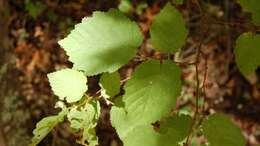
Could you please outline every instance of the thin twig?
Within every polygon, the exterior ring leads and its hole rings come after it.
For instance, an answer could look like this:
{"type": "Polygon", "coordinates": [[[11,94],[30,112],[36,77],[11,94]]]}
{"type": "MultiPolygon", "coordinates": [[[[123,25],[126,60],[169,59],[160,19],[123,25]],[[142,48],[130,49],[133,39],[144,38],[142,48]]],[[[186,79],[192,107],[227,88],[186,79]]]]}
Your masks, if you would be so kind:
{"type": "Polygon", "coordinates": [[[196,75],[196,105],[195,109],[196,107],[195,111],[192,121],[192,126],[191,124],[190,130],[185,143],[185,146],[189,146],[190,140],[190,138],[193,132],[193,129],[196,124],[197,117],[199,113],[199,92],[200,88],[199,73],[198,68],[201,50],[202,42],[203,44],[203,39],[201,39],[199,45],[197,49],[196,64],[195,63],[196,75]]]}
{"type": "Polygon", "coordinates": [[[206,96],[205,93],[206,95],[206,90],[205,86],[207,78],[207,72],[208,68],[207,63],[207,57],[205,57],[205,62],[204,66],[205,70],[204,74],[202,87],[202,91],[204,95],[204,99],[202,107],[202,113],[204,113],[205,107],[205,100],[206,96]]]}
{"type": "Polygon", "coordinates": [[[177,63],[181,65],[187,65],[185,66],[191,65],[195,65],[197,63],[195,62],[180,62],[174,61],[174,63],[177,63]]]}

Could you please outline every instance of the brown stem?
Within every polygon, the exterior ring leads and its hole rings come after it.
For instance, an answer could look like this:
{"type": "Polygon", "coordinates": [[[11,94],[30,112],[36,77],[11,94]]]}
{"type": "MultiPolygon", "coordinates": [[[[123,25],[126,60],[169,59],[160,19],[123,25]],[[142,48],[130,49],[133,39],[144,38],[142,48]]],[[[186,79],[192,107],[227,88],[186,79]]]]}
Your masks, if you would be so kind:
{"type": "Polygon", "coordinates": [[[195,66],[196,72],[196,107],[194,115],[192,120],[192,124],[190,128],[189,133],[186,140],[185,145],[185,146],[189,146],[190,140],[190,138],[193,132],[194,128],[196,124],[196,122],[199,112],[199,92],[200,88],[199,73],[198,68],[199,62],[201,51],[200,52],[203,40],[202,38],[201,40],[198,47],[197,51],[196,62],[195,66]]]}
{"type": "Polygon", "coordinates": [[[202,87],[202,91],[204,95],[204,99],[202,107],[202,112],[204,115],[205,111],[204,113],[205,109],[205,103],[206,93],[205,95],[206,91],[205,84],[206,83],[207,75],[208,66],[207,65],[207,57],[205,57],[205,62],[204,66],[205,70],[204,74],[202,87]]]}

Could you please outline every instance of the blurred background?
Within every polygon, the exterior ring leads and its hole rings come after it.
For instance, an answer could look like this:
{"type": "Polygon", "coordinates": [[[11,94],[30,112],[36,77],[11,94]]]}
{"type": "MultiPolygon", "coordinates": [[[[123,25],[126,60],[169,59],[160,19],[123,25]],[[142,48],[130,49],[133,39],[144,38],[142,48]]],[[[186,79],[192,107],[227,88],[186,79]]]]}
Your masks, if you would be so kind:
{"type": "MultiPolygon", "coordinates": [[[[137,21],[145,37],[144,43],[139,50],[140,57],[153,57],[158,58],[163,57],[157,52],[153,51],[149,41],[149,29],[153,18],[168,1],[168,0],[67,0],[0,0],[0,120],[0,146],[27,146],[30,142],[32,135],[32,131],[39,120],[46,116],[57,113],[57,109],[53,108],[57,99],[50,90],[46,74],[65,67],[71,67],[72,65],[67,59],[65,52],[58,46],[57,41],[65,37],[73,28],[75,24],[80,22],[83,17],[91,15],[94,10],[106,11],[111,8],[118,8],[132,19],[137,21]]],[[[258,69],[255,74],[245,77],[239,72],[234,61],[233,49],[235,38],[245,30],[237,26],[230,27],[222,24],[212,23],[212,19],[226,22],[239,20],[243,22],[248,20],[247,14],[241,11],[241,8],[235,0],[205,0],[206,4],[203,8],[208,12],[209,18],[206,22],[201,22],[196,5],[187,5],[185,0],[184,4],[177,7],[183,14],[190,32],[187,42],[181,50],[178,59],[185,62],[194,60],[196,52],[193,46],[194,42],[199,34],[205,34],[208,36],[202,47],[202,51],[207,57],[201,58],[199,68],[201,72],[206,71],[206,75],[200,74],[201,84],[204,80],[203,76],[206,76],[205,85],[205,95],[200,99],[200,103],[205,105],[205,113],[213,113],[217,111],[224,112],[230,115],[235,123],[243,130],[243,134],[247,140],[248,146],[259,146],[260,142],[260,70],[258,69]]],[[[178,102],[177,106],[180,111],[192,113],[194,108],[195,78],[195,67],[182,65],[183,90],[178,102]]],[[[102,105],[103,111],[96,131],[100,142],[100,146],[120,146],[122,145],[109,121],[109,107],[102,105]]],[[[57,127],[44,140],[40,145],[45,146],[76,146],[75,141],[79,135],[73,134],[66,122],[57,127]]],[[[98,84],[99,76],[89,78],[89,89],[90,94],[95,94],[99,89],[98,84]]],[[[134,60],[124,67],[127,71],[131,72],[139,60],[134,60]]],[[[193,139],[192,146],[198,146],[205,140],[199,136],[193,139]]]]}

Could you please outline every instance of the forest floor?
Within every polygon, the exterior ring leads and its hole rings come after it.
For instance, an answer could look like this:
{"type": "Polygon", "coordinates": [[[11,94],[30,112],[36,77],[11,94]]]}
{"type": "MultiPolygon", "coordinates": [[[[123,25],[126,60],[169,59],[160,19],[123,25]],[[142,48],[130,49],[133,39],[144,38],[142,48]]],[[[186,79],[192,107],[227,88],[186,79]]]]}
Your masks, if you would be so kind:
{"type": "MultiPolygon", "coordinates": [[[[57,112],[54,106],[57,100],[51,91],[46,74],[62,68],[72,66],[63,50],[58,46],[57,41],[66,36],[74,26],[75,24],[80,22],[83,17],[91,15],[93,11],[97,10],[106,11],[110,8],[117,8],[120,1],[108,0],[77,0],[73,1],[65,0],[50,0],[33,2],[29,0],[0,0],[0,14],[2,15],[0,19],[0,78],[1,84],[0,91],[1,104],[4,106],[0,108],[0,146],[17,146],[18,142],[21,146],[27,145],[32,135],[32,131],[37,121],[46,116],[51,115],[57,112]]],[[[194,49],[192,45],[198,33],[207,33],[208,38],[202,46],[202,50],[206,57],[201,59],[199,68],[201,71],[206,70],[206,76],[203,72],[200,76],[201,83],[205,81],[205,93],[204,98],[200,100],[201,104],[205,100],[205,113],[210,113],[218,111],[224,112],[230,115],[238,126],[243,129],[243,134],[247,140],[248,146],[258,146],[260,143],[260,70],[255,74],[247,78],[243,77],[236,67],[232,51],[235,38],[241,32],[237,32],[232,28],[228,30],[221,25],[211,24],[208,32],[204,32],[202,27],[199,30],[196,18],[186,26],[190,29],[191,33],[184,48],[181,50],[182,54],[178,59],[192,62],[194,59],[194,49]]],[[[137,20],[146,39],[149,37],[149,28],[154,17],[168,0],[161,0],[153,1],[151,0],[146,3],[142,2],[133,1],[132,10],[128,14],[131,18],[137,20]]],[[[185,112],[190,111],[194,108],[195,78],[195,67],[183,65],[182,68],[182,77],[185,84],[183,87],[182,98],[178,103],[178,108],[185,112]]],[[[100,139],[100,146],[118,146],[122,145],[110,123],[108,113],[110,108],[103,105],[103,113],[97,128],[97,133],[100,139]]],[[[68,129],[68,124],[65,123],[55,129],[40,145],[45,146],[73,146],[78,135],[72,135],[72,131],[68,129]]],[[[207,11],[216,17],[222,17],[224,2],[218,3],[211,3],[207,11]]],[[[140,57],[162,57],[157,52],[151,51],[149,40],[145,40],[146,44],[141,47],[141,52],[140,57]]],[[[96,76],[89,79],[90,94],[95,94],[99,89],[97,82],[100,77],[96,76]]],[[[125,67],[127,71],[131,72],[138,61],[131,62],[125,67]]],[[[240,7],[233,3],[230,4],[231,11],[240,11],[240,7]]],[[[184,16],[187,17],[191,14],[185,10],[185,5],[178,8],[183,12],[184,16]]],[[[196,8],[191,7],[194,14],[196,12],[196,8]]],[[[237,17],[237,14],[232,14],[231,18],[237,17]]],[[[199,137],[193,141],[200,141],[199,137]]],[[[197,146],[195,142],[193,146],[197,146]]]]}

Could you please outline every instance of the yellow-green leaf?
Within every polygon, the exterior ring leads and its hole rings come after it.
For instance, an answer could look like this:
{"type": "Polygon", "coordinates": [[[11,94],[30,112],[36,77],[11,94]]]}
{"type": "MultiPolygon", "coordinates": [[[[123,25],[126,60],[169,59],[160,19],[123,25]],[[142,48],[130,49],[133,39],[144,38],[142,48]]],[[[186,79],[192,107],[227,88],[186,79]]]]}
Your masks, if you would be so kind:
{"type": "Polygon", "coordinates": [[[52,89],[55,95],[57,95],[61,100],[65,100],[63,99],[66,98],[66,101],[70,103],[73,102],[79,101],[87,90],[87,79],[83,73],[76,70],[70,69],[64,69],[48,74],[48,78],[52,89]]]}

